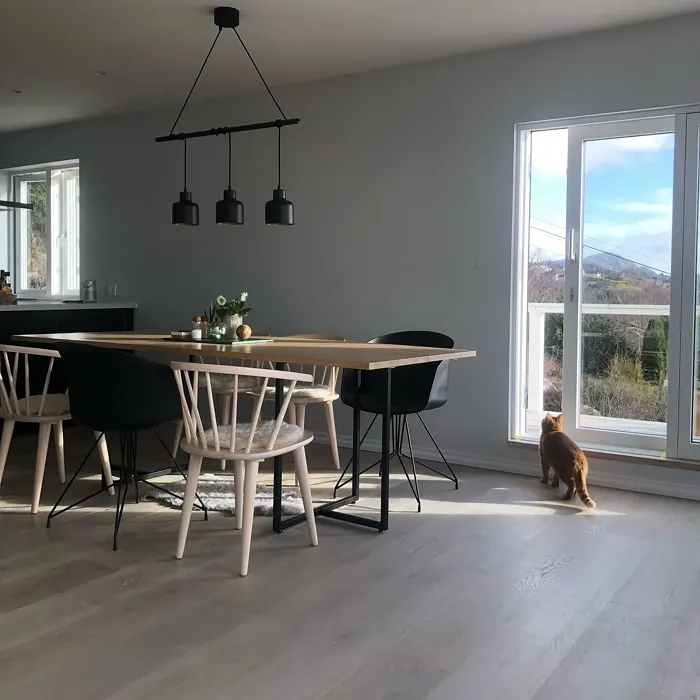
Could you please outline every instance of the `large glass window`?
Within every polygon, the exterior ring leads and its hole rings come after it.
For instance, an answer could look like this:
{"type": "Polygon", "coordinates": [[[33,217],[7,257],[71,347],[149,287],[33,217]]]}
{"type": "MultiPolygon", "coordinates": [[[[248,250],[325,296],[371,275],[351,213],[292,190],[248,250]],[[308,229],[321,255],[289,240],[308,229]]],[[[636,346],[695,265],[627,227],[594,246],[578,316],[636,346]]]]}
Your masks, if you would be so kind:
{"type": "Polygon", "coordinates": [[[544,411],[564,412],[565,431],[583,443],[664,451],[666,443],[668,403],[668,355],[671,290],[672,198],[674,183],[674,119],[669,117],[520,132],[519,170],[516,278],[514,372],[511,437],[537,438],[544,411]]]}
{"type": "Polygon", "coordinates": [[[73,296],[80,292],[80,233],[79,168],[77,163],[37,169],[27,169],[12,175],[15,200],[34,205],[32,210],[16,209],[14,231],[15,268],[12,272],[16,291],[27,296],[36,295],[73,296]]]}

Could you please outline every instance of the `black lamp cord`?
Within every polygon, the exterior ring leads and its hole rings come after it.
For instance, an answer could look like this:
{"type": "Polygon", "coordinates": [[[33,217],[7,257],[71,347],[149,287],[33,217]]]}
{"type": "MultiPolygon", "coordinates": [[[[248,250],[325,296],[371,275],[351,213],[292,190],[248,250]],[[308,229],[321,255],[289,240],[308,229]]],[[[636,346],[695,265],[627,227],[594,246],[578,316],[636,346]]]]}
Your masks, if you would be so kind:
{"type": "Polygon", "coordinates": [[[201,76],[204,69],[215,46],[221,34],[222,28],[220,27],[214,40],[199,71],[191,88],[183,104],[171,129],[170,134],[172,135],[183,112],[201,76]]]}
{"type": "Polygon", "coordinates": [[[276,99],[262,74],[248,49],[238,31],[234,26],[234,31],[248,57],[260,78],[270,97],[273,101],[281,115],[286,121],[286,116],[276,99]]]}
{"type": "Polygon", "coordinates": [[[278,126],[278,180],[277,189],[281,189],[281,127],[278,126]]]}
{"type": "Polygon", "coordinates": [[[228,167],[229,171],[228,184],[228,189],[230,190],[232,189],[231,184],[232,159],[231,142],[231,135],[229,132],[228,137],[228,167]]]}
{"type": "MultiPolygon", "coordinates": [[[[170,135],[173,134],[181,116],[184,111],[209,59],[220,36],[223,28],[219,27],[217,34],[196,77],[188,94],[171,128],[170,135]]],[[[285,114],[275,97],[242,38],[237,30],[234,26],[234,31],[240,43],[267,91],[268,94],[276,106],[283,119],[287,119],[285,114]]]]}
{"type": "Polygon", "coordinates": [[[184,191],[187,191],[186,181],[187,175],[187,139],[185,139],[184,142],[184,191]]]}

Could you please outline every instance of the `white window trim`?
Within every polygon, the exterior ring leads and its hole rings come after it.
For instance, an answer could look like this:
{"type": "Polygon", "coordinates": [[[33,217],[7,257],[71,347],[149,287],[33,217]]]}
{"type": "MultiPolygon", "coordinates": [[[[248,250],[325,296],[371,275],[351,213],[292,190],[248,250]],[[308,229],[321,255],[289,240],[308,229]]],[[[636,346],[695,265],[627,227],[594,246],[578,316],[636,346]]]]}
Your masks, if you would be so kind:
{"type": "MultiPolygon", "coordinates": [[[[534,131],[562,128],[593,127],[599,124],[665,118],[675,119],[674,140],[674,173],[672,247],[671,255],[673,275],[671,281],[670,298],[671,302],[669,344],[667,425],[674,428],[667,433],[664,456],[673,459],[690,457],[689,449],[683,447],[684,437],[679,418],[683,409],[687,410],[689,389],[682,385],[681,366],[686,357],[681,358],[689,325],[681,320],[681,313],[688,313],[687,309],[681,309],[680,299],[695,279],[695,257],[689,255],[690,250],[695,251],[697,235],[683,223],[688,216],[685,198],[687,174],[686,156],[687,120],[689,115],[700,112],[700,105],[692,104],[666,109],[656,109],[631,112],[523,123],[515,125],[512,252],[511,265],[509,420],[509,441],[522,442],[529,440],[524,436],[526,421],[526,406],[520,405],[526,395],[524,387],[526,367],[523,357],[527,345],[521,341],[527,317],[526,291],[527,279],[527,256],[523,253],[526,242],[529,201],[528,191],[530,169],[529,134],[534,131]]],[[[626,445],[596,444],[597,449],[614,453],[626,445]]],[[[693,455],[700,456],[700,448],[693,455]]]]}
{"type": "MultiPolygon", "coordinates": [[[[21,237],[21,217],[26,214],[26,210],[16,209],[12,218],[11,227],[9,259],[13,261],[12,276],[13,287],[18,295],[42,299],[47,298],[58,299],[77,298],[80,292],[79,288],[75,290],[66,290],[64,278],[60,280],[58,289],[54,294],[53,290],[56,286],[54,270],[55,256],[57,245],[52,216],[52,203],[53,197],[52,174],[58,171],[75,168],[80,170],[79,160],[69,160],[22,168],[15,168],[7,172],[11,180],[10,186],[15,200],[19,201],[20,197],[18,184],[24,181],[33,181],[36,175],[42,174],[47,184],[47,223],[49,235],[49,244],[47,252],[47,289],[40,290],[24,288],[21,282],[23,275],[21,237]]],[[[62,211],[62,218],[66,214],[62,211]]]]}

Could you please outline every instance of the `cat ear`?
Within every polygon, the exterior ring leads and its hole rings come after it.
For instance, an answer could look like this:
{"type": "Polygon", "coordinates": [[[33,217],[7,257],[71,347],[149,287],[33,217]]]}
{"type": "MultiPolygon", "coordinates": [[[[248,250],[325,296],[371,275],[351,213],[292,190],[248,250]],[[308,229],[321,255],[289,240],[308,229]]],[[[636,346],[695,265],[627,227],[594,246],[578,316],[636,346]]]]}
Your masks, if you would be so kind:
{"type": "Polygon", "coordinates": [[[548,419],[552,419],[551,413],[549,412],[547,412],[545,418],[548,419]]]}
{"type": "Polygon", "coordinates": [[[563,423],[563,413],[560,413],[554,420],[560,425],[564,424],[563,423]]]}

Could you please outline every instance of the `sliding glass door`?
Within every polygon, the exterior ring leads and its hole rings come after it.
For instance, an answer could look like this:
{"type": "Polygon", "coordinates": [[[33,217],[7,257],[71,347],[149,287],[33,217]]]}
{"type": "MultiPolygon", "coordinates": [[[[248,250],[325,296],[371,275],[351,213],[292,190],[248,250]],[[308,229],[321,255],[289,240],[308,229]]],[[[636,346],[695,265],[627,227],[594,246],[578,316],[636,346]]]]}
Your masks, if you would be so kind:
{"type": "Polygon", "coordinates": [[[677,450],[678,457],[700,461],[700,238],[700,229],[698,212],[700,204],[700,179],[699,175],[700,151],[700,113],[685,115],[685,148],[684,189],[677,208],[683,207],[682,242],[682,261],[683,277],[680,297],[681,317],[680,345],[677,450]]]}
{"type": "MultiPolygon", "coordinates": [[[[544,411],[563,412],[565,430],[581,444],[615,448],[666,451],[667,435],[675,434],[679,404],[677,398],[677,374],[671,381],[671,401],[669,405],[669,343],[677,339],[678,319],[671,324],[672,294],[680,281],[679,260],[671,267],[673,243],[680,235],[673,228],[674,175],[678,157],[675,116],[666,116],[521,131],[517,209],[519,237],[514,252],[514,339],[512,435],[519,438],[536,439],[544,411]]],[[[676,373],[678,364],[674,359],[670,364],[676,373]]],[[[700,446],[700,417],[697,437],[700,446]]],[[[694,196],[697,203],[697,176],[694,196]]]]}
{"type": "Polygon", "coordinates": [[[567,432],[582,443],[659,450],[665,449],[668,402],[667,356],[671,285],[672,199],[674,168],[674,118],[658,118],[570,127],[568,131],[566,209],[565,279],[563,325],[563,381],[562,404],[567,432]]]}

